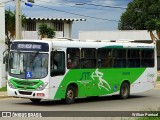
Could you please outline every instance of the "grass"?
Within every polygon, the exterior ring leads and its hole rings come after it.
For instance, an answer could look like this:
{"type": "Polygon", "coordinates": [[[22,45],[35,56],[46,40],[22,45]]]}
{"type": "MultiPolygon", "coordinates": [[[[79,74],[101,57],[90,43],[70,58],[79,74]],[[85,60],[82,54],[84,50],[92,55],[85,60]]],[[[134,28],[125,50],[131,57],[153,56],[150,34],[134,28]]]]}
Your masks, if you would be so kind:
{"type": "Polygon", "coordinates": [[[2,87],[1,89],[0,87],[0,91],[7,91],[7,87],[2,87]]]}
{"type": "Polygon", "coordinates": [[[157,79],[157,81],[160,81],[160,76],[158,76],[157,79]]]}
{"type": "Polygon", "coordinates": [[[135,119],[136,120],[160,120],[160,118],[158,117],[143,117],[135,119]]]}

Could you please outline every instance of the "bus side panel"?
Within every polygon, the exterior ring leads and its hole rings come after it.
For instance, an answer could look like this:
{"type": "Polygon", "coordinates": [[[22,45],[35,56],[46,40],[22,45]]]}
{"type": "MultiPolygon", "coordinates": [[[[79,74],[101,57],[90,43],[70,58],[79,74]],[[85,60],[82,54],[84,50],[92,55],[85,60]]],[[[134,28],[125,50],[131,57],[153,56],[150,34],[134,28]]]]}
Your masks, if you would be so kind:
{"type": "MultiPolygon", "coordinates": [[[[57,91],[55,94],[54,99],[64,98],[65,96],[65,92],[67,88],[67,86],[71,83],[76,83],[78,87],[78,97],[96,96],[100,96],[104,95],[113,94],[119,92],[120,88],[121,85],[123,81],[128,80],[130,83],[131,84],[135,82],[143,73],[145,70],[145,68],[122,68],[118,69],[119,68],[115,69],[75,69],[77,70],[73,69],[69,70],[67,74],[65,76],[61,83],[59,83],[59,88],[57,85],[57,91]]],[[[54,80],[56,80],[55,78],[54,80]]]]}
{"type": "Polygon", "coordinates": [[[130,92],[133,93],[137,93],[142,92],[153,89],[155,87],[156,83],[157,76],[157,72],[155,68],[146,68],[146,69],[142,75],[131,85],[130,92]]]}
{"type": "Polygon", "coordinates": [[[66,87],[65,89],[64,86],[61,85],[62,81],[64,78],[64,76],[53,76],[55,77],[50,77],[50,83],[49,90],[50,88],[49,93],[49,97],[50,95],[49,99],[59,99],[64,98],[65,92],[66,87]],[[58,92],[59,93],[58,97],[55,98],[55,96],[57,93],[58,92]]]}

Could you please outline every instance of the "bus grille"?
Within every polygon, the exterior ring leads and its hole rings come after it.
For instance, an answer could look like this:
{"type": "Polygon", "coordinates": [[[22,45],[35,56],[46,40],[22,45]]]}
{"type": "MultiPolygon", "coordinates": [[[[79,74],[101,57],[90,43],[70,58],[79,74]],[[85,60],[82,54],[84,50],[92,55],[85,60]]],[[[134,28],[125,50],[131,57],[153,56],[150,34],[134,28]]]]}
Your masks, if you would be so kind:
{"type": "Polygon", "coordinates": [[[14,80],[15,83],[19,85],[24,85],[33,86],[39,83],[39,82],[26,81],[24,81],[14,80]]]}
{"type": "Polygon", "coordinates": [[[21,80],[13,79],[10,81],[12,81],[17,89],[24,90],[34,90],[42,84],[44,83],[40,80],[30,81],[32,80],[21,80]]]}
{"type": "Polygon", "coordinates": [[[31,92],[23,91],[19,91],[20,94],[27,95],[31,95],[33,93],[31,92]]]}

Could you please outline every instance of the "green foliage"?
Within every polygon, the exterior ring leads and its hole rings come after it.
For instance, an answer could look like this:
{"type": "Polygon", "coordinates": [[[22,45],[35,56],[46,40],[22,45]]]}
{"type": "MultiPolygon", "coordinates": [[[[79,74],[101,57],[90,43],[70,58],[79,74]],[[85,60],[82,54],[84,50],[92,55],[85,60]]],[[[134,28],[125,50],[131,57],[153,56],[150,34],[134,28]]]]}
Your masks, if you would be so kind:
{"type": "Polygon", "coordinates": [[[40,24],[38,30],[39,28],[39,34],[41,35],[41,39],[46,37],[49,38],[53,38],[55,36],[55,32],[54,28],[48,27],[47,24],[42,23],[41,26],[40,24]]]}
{"type": "Polygon", "coordinates": [[[143,117],[139,118],[134,119],[136,120],[159,120],[160,118],[158,117],[143,117]]]}
{"type": "Polygon", "coordinates": [[[152,30],[160,31],[160,8],[160,1],[158,0],[133,0],[133,2],[130,2],[126,10],[122,15],[120,19],[120,21],[118,27],[119,30],[143,30],[154,31],[152,30]]]}
{"type": "MultiPolygon", "coordinates": [[[[10,47],[11,42],[9,41],[15,39],[15,12],[13,12],[10,10],[5,10],[5,32],[6,38],[5,43],[8,47],[9,50],[10,48],[10,47]]],[[[22,22],[22,26],[24,26],[26,22],[26,18],[25,15],[21,15],[22,22]]]]}
{"type": "Polygon", "coordinates": [[[157,79],[157,81],[160,81],[160,76],[158,76],[157,79]]]}
{"type": "Polygon", "coordinates": [[[1,89],[0,87],[0,91],[7,91],[7,87],[2,87],[1,89]]]}
{"type": "Polygon", "coordinates": [[[49,38],[53,38],[55,35],[54,28],[48,28],[47,37],[49,38]]]}
{"type": "Polygon", "coordinates": [[[8,10],[5,10],[5,32],[7,39],[6,40],[6,44],[10,44],[10,39],[14,39],[15,37],[15,13],[14,13],[10,10],[6,11],[8,10]]]}

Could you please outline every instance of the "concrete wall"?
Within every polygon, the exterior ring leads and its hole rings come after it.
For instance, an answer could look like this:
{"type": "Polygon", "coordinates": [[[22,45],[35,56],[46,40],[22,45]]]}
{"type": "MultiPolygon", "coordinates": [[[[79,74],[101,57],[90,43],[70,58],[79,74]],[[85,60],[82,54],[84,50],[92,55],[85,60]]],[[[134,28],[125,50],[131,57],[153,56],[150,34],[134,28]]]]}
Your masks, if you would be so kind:
{"type": "MultiPolygon", "coordinates": [[[[22,34],[23,39],[40,39],[40,36],[38,34],[38,29],[39,25],[43,23],[43,22],[48,25],[50,27],[54,27],[52,23],[53,22],[48,21],[44,21],[46,22],[42,21],[36,21],[36,31],[23,31],[22,34]]],[[[71,34],[72,30],[71,32],[72,27],[72,23],[70,23],[64,22],[64,31],[55,31],[56,33],[55,32],[55,37],[62,37],[71,38],[71,34]]]]}
{"type": "Polygon", "coordinates": [[[69,38],[71,38],[71,31],[72,27],[71,29],[72,24],[70,23],[66,23],[68,22],[64,23],[64,37],[69,38]]]}
{"type": "Polygon", "coordinates": [[[88,39],[99,40],[116,40],[123,39],[138,40],[151,40],[149,32],[146,30],[126,30],[120,31],[116,30],[114,31],[83,31],[79,32],[79,39],[84,40],[88,39]]]}
{"type": "MultiPolygon", "coordinates": [[[[23,39],[40,39],[40,36],[38,35],[38,31],[22,31],[22,35],[23,39]]],[[[61,31],[55,31],[55,37],[63,37],[63,32],[61,31]]]]}
{"type": "Polygon", "coordinates": [[[4,3],[3,5],[4,0],[0,0],[0,88],[6,85],[6,78],[5,65],[3,63],[3,52],[5,49],[5,42],[4,44],[5,38],[5,12],[4,3]]]}

